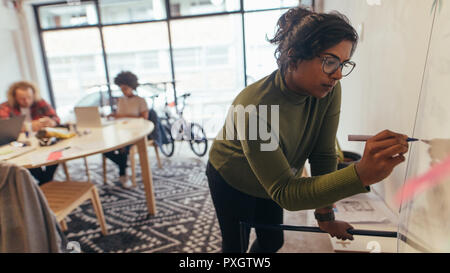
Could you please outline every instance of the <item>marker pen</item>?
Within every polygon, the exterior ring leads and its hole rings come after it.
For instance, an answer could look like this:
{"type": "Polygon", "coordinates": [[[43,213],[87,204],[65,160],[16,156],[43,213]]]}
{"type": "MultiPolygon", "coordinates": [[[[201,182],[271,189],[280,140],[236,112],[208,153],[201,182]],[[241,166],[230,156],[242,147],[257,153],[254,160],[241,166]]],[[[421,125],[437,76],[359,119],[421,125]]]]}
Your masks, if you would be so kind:
{"type": "MultiPolygon", "coordinates": [[[[373,137],[373,135],[348,135],[348,141],[367,141],[368,139],[373,137]]],[[[420,139],[414,138],[410,138],[410,136],[407,140],[407,142],[411,142],[420,141],[420,139]]]]}

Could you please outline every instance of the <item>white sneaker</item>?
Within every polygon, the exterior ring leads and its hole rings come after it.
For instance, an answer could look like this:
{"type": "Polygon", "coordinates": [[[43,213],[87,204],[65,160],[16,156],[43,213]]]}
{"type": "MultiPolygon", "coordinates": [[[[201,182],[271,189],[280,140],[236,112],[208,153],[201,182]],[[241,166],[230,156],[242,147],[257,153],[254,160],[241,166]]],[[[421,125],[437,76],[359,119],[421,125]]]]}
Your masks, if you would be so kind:
{"type": "Polygon", "coordinates": [[[127,175],[124,175],[119,177],[119,181],[121,182],[123,188],[129,189],[130,188],[133,186],[127,175]]]}

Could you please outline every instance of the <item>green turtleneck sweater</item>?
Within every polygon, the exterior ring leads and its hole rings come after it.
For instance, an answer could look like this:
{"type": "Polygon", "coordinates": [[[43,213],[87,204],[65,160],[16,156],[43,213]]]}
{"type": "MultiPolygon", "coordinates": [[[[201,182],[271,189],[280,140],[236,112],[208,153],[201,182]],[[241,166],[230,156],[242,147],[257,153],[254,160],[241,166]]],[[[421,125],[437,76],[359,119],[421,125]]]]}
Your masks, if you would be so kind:
{"type": "Polygon", "coordinates": [[[262,198],[270,198],[277,202],[280,206],[288,210],[298,210],[319,208],[327,206],[341,199],[360,193],[368,192],[369,188],[364,187],[357,174],[354,165],[337,171],[337,157],[335,147],[335,142],[339,119],[341,100],[341,88],[339,83],[327,96],[321,99],[305,95],[301,95],[287,88],[279,70],[275,70],[272,74],[245,88],[236,98],[232,104],[235,108],[240,105],[254,114],[259,121],[258,128],[263,124],[263,132],[277,132],[277,126],[279,134],[271,134],[271,138],[258,133],[256,138],[254,134],[250,114],[245,115],[245,123],[239,122],[239,115],[231,115],[212,145],[209,155],[209,160],[213,166],[221,175],[230,186],[249,195],[262,198]],[[312,177],[301,177],[301,171],[308,158],[310,164],[312,177]],[[279,120],[271,112],[278,105],[279,120]],[[277,146],[261,146],[268,145],[274,140],[277,146]],[[267,111],[263,112],[261,106],[267,106],[267,111]],[[292,169],[300,170],[295,175],[292,169]]]}

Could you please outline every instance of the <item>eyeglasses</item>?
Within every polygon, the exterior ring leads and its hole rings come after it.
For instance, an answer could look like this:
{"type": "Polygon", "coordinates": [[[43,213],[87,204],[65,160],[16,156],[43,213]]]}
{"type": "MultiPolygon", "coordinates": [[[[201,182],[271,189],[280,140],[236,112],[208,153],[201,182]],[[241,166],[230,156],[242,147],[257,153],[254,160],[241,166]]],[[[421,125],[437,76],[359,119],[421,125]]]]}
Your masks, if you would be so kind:
{"type": "Polygon", "coordinates": [[[318,56],[322,61],[322,66],[323,72],[329,75],[331,75],[335,73],[340,67],[341,69],[342,77],[345,77],[349,75],[353,70],[356,65],[357,64],[351,61],[346,61],[341,63],[339,59],[337,57],[331,56],[324,56],[322,57],[318,56]]]}

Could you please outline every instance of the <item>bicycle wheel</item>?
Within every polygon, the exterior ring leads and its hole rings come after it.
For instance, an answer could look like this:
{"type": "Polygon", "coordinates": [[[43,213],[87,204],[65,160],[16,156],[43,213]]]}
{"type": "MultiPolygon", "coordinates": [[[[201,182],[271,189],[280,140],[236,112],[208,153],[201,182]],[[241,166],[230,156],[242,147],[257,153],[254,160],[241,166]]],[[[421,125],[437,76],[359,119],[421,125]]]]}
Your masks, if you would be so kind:
{"type": "Polygon", "coordinates": [[[166,126],[168,125],[162,125],[163,129],[161,133],[165,135],[165,138],[162,139],[164,139],[160,146],[160,149],[163,154],[167,157],[171,157],[173,155],[174,151],[174,140],[171,133],[170,127],[166,126]]]}
{"type": "Polygon", "coordinates": [[[189,140],[192,151],[198,156],[201,157],[205,155],[207,151],[208,145],[208,141],[203,129],[199,124],[193,123],[191,125],[191,129],[190,136],[191,134],[191,139],[189,140]]]}

